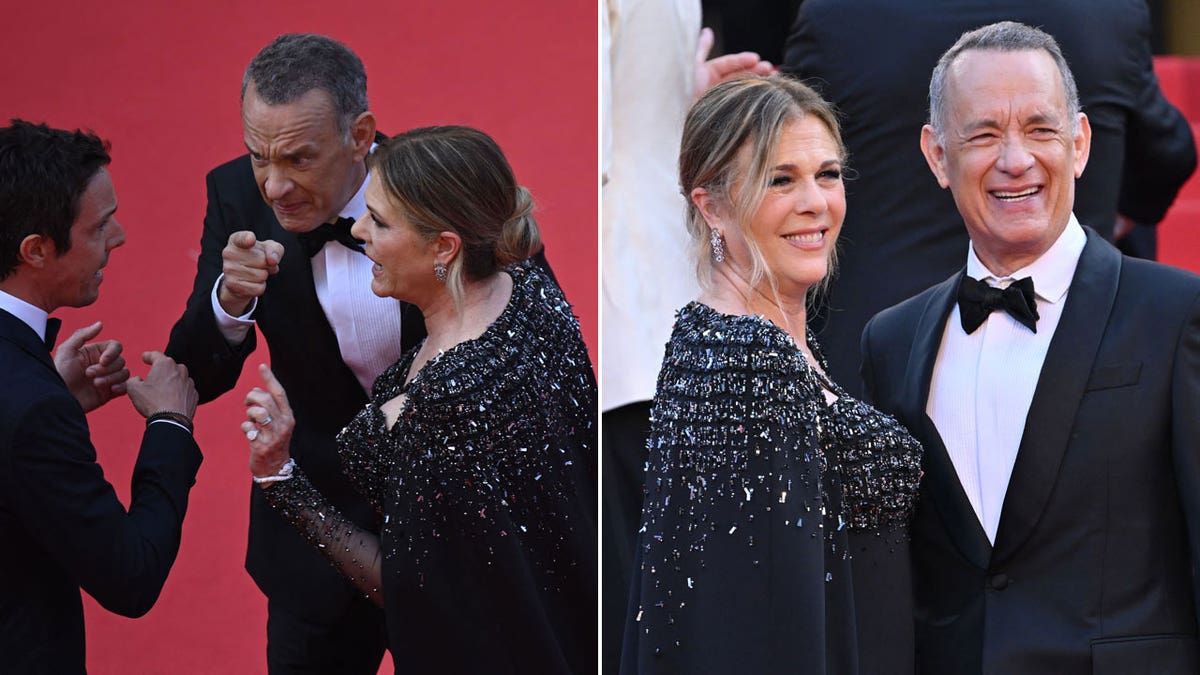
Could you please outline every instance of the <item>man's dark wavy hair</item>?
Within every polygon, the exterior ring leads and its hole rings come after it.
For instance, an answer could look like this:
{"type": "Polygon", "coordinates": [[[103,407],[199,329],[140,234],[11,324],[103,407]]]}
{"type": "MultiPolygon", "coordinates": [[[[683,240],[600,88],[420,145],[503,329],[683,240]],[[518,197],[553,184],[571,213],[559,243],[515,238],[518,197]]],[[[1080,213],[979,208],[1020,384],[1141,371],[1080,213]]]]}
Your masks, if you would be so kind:
{"type": "Polygon", "coordinates": [[[81,198],[93,176],[110,162],[110,144],[91,132],[62,130],[13,118],[9,126],[0,128],[0,281],[9,277],[17,267],[21,240],[32,234],[48,236],[53,242],[60,255],[70,250],[70,230],[79,212],[81,198]]]}

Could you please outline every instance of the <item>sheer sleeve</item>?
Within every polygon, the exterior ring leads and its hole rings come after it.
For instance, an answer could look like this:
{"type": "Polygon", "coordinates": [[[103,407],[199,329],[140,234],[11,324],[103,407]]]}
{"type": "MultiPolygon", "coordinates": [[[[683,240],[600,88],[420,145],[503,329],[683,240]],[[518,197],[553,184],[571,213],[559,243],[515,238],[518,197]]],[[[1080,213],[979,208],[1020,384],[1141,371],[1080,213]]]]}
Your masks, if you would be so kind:
{"type": "Polygon", "coordinates": [[[263,486],[263,492],[267,501],[286,520],[299,530],[307,540],[369,599],[377,605],[382,606],[381,577],[382,559],[379,536],[359,527],[333,507],[313,486],[298,466],[290,479],[263,486]]]}

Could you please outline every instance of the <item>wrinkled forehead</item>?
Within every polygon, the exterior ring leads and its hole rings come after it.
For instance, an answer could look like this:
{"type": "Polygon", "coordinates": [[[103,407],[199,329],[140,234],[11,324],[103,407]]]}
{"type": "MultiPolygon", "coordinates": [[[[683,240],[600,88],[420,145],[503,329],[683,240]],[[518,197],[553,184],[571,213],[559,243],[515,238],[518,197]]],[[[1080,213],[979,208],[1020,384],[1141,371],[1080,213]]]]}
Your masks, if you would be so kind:
{"type": "Polygon", "coordinates": [[[247,144],[257,143],[273,145],[281,144],[290,146],[310,143],[320,145],[336,141],[342,137],[338,123],[337,113],[328,94],[318,89],[311,89],[298,99],[285,103],[270,104],[249,92],[242,105],[242,121],[247,144]]]}
{"type": "Polygon", "coordinates": [[[972,123],[983,117],[993,120],[1030,117],[1051,118],[1064,123],[1068,117],[1066,89],[1060,72],[1052,57],[1043,50],[1006,51],[986,49],[974,49],[963,52],[948,68],[946,82],[946,101],[950,119],[958,123],[972,123]]]}

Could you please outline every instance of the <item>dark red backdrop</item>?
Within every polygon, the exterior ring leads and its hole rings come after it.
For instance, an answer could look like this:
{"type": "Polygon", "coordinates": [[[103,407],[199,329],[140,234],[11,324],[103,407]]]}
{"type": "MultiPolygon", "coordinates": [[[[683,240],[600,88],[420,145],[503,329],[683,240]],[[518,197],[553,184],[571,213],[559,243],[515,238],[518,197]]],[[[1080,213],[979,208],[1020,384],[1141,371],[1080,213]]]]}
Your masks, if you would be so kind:
{"type": "MultiPolygon", "coordinates": [[[[531,0],[516,3],[358,0],[354,2],[187,0],[182,2],[6,3],[0,29],[0,118],[21,117],[62,127],[88,126],[112,141],[120,220],[128,231],[128,244],[112,255],[100,301],[88,309],[60,311],[65,332],[103,318],[106,336],[121,339],[130,355],[162,347],[190,289],[204,209],[204,172],[243,151],[238,100],[242,70],[254,53],[281,32],[320,32],[344,41],[362,57],[367,69],[372,109],[385,133],[433,123],[474,125],[495,137],[540,205],[538,216],[552,264],[579,316],[594,359],[596,344],[597,271],[596,10],[591,3],[531,0]]],[[[249,483],[246,445],[238,430],[242,395],[254,382],[245,376],[236,391],[199,411],[197,437],[206,456],[193,494],[180,556],[156,608],[136,622],[109,615],[87,597],[88,665],[92,675],[140,673],[264,673],[265,602],[242,568],[249,483]]],[[[141,425],[127,400],[118,400],[90,417],[100,461],[124,502],[141,425]]]]}

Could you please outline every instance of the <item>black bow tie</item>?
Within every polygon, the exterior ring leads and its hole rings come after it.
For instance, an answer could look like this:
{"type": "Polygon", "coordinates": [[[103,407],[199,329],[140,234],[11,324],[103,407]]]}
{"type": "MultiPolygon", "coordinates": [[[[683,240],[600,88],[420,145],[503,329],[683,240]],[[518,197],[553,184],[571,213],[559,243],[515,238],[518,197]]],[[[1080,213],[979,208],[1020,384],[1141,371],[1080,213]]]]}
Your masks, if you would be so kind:
{"type": "Polygon", "coordinates": [[[339,218],[334,224],[325,223],[310,231],[297,234],[297,236],[306,256],[311,257],[321,250],[328,241],[336,241],[351,249],[360,253],[365,253],[362,242],[351,235],[350,229],[356,220],[350,218],[339,218]]]}
{"type": "Polygon", "coordinates": [[[965,332],[969,334],[975,331],[987,318],[992,311],[999,309],[1006,311],[1017,321],[1036,333],[1036,322],[1039,317],[1036,304],[1033,282],[1029,276],[1013,282],[1005,289],[995,288],[964,274],[958,289],[958,300],[962,326],[965,332]]]}
{"type": "Polygon", "coordinates": [[[48,349],[52,350],[54,347],[56,339],[62,324],[61,320],[56,318],[47,318],[44,341],[48,349]]]}

